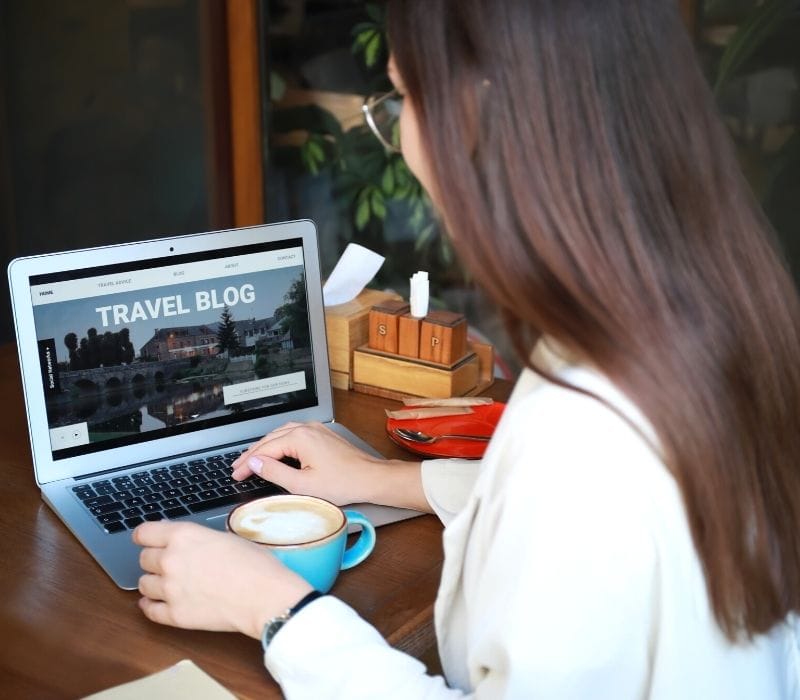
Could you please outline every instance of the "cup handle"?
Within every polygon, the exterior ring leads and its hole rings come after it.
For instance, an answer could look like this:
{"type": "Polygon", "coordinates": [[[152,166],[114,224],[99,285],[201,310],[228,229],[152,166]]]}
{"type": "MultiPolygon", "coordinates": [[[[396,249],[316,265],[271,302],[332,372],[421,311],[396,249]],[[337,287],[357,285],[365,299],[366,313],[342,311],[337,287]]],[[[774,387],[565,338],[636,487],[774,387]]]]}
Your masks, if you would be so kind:
{"type": "Polygon", "coordinates": [[[370,554],[374,547],[376,539],[375,529],[371,522],[362,514],[356,511],[348,510],[344,511],[348,524],[356,524],[361,525],[361,531],[358,538],[354,544],[345,550],[341,567],[342,571],[353,567],[360,563],[370,554]]]}

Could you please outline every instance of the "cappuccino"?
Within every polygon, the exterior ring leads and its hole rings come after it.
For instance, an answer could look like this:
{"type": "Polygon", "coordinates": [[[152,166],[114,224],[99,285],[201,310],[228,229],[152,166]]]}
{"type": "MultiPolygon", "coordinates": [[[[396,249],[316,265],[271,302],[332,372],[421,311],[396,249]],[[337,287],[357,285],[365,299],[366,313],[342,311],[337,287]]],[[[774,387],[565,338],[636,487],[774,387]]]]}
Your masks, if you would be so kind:
{"type": "Polygon", "coordinates": [[[311,499],[300,496],[274,496],[237,508],[230,521],[230,528],[239,535],[251,541],[275,546],[298,545],[321,540],[339,531],[345,524],[344,515],[337,507],[317,499],[311,499]]]}

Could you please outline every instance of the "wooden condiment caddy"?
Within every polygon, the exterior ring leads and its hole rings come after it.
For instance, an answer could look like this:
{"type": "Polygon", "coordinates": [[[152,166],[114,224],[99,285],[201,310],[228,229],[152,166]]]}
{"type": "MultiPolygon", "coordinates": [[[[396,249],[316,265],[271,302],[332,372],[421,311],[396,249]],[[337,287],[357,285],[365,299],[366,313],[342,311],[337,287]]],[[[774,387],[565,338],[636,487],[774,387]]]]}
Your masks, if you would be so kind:
{"type": "Polygon", "coordinates": [[[467,321],[462,314],[446,311],[433,311],[421,319],[410,316],[407,305],[400,301],[376,304],[369,313],[369,342],[353,350],[352,388],[357,391],[396,398],[407,396],[442,398],[479,393],[493,382],[493,350],[490,345],[467,342],[467,321]]]}

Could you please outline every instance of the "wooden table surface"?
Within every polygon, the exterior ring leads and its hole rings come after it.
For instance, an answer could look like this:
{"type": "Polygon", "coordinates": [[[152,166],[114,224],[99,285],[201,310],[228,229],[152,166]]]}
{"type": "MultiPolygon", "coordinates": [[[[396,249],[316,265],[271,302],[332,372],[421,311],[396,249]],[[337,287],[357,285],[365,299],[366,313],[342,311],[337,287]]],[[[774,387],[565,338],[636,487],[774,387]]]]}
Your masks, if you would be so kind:
{"type": "MultiPolygon", "coordinates": [[[[280,690],[263,666],[260,644],[240,634],[178,630],[149,622],[137,608],[138,593],[118,589],[41,499],[33,475],[15,345],[0,345],[0,383],[6,405],[0,425],[0,467],[3,477],[0,517],[0,698],[78,698],[155,672],[188,658],[240,698],[280,698],[280,690]]],[[[421,657],[435,645],[431,614],[442,567],[441,523],[428,515],[379,528],[375,551],[364,563],[340,576],[332,592],[370,621],[394,646],[421,657]]],[[[397,405],[383,398],[336,390],[336,418],[388,457],[413,458],[386,437],[384,407],[397,405]]],[[[508,395],[506,383],[492,387],[487,393],[501,399],[508,395]]]]}

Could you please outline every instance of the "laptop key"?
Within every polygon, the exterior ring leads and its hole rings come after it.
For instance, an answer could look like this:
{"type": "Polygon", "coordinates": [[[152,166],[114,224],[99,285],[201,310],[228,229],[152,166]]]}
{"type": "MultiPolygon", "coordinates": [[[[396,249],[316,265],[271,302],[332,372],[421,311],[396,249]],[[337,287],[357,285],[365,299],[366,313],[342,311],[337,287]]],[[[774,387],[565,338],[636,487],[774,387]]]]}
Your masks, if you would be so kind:
{"type": "Polygon", "coordinates": [[[145,520],[150,521],[158,521],[163,519],[163,515],[160,511],[158,512],[147,513],[143,516],[145,520]]]}
{"type": "Polygon", "coordinates": [[[215,499],[218,495],[216,491],[212,489],[208,489],[199,492],[198,495],[202,501],[206,501],[215,499]]]}
{"type": "Polygon", "coordinates": [[[116,488],[112,485],[102,485],[100,486],[95,486],[95,492],[99,495],[108,495],[112,494],[116,492],[116,488]]]}
{"type": "Polygon", "coordinates": [[[124,504],[120,502],[112,502],[112,503],[96,506],[90,509],[93,515],[98,516],[109,513],[120,511],[124,509],[124,504]]]}
{"type": "Polygon", "coordinates": [[[97,516],[97,519],[100,524],[104,525],[108,524],[112,522],[121,521],[122,519],[121,515],[117,512],[113,512],[97,516]]]}
{"type": "Polygon", "coordinates": [[[145,503],[156,503],[161,502],[162,498],[161,494],[157,493],[148,493],[142,497],[145,503]]]}
{"type": "Polygon", "coordinates": [[[144,522],[143,518],[139,516],[135,516],[133,517],[127,518],[123,521],[127,528],[132,529],[144,522]]]}
{"type": "Polygon", "coordinates": [[[192,513],[197,513],[212,509],[236,504],[248,501],[255,497],[262,496],[273,495],[285,492],[273,484],[269,484],[267,487],[254,489],[245,493],[235,493],[203,501],[199,503],[191,504],[187,506],[192,513]]]}
{"type": "Polygon", "coordinates": [[[90,508],[101,505],[114,502],[110,496],[106,495],[101,495],[92,498],[86,499],[83,502],[86,507],[90,508]]]}
{"type": "Polygon", "coordinates": [[[167,518],[172,519],[188,515],[190,515],[190,513],[186,508],[179,506],[171,508],[164,510],[164,514],[167,518]]]}
{"type": "Polygon", "coordinates": [[[85,501],[88,499],[96,497],[94,490],[88,487],[82,487],[79,491],[77,487],[72,489],[75,494],[80,500],[85,501]]]}
{"type": "Polygon", "coordinates": [[[123,518],[131,518],[137,516],[141,514],[141,510],[137,507],[129,507],[119,512],[123,518]]]}
{"type": "Polygon", "coordinates": [[[112,534],[128,530],[122,522],[115,521],[104,524],[103,523],[103,527],[108,534],[112,534]]]}
{"type": "Polygon", "coordinates": [[[160,505],[161,509],[165,511],[169,509],[178,507],[180,504],[177,498],[169,498],[162,501],[160,505]]]}
{"type": "Polygon", "coordinates": [[[146,513],[160,512],[161,508],[159,503],[146,503],[141,506],[142,511],[146,513]]]}

